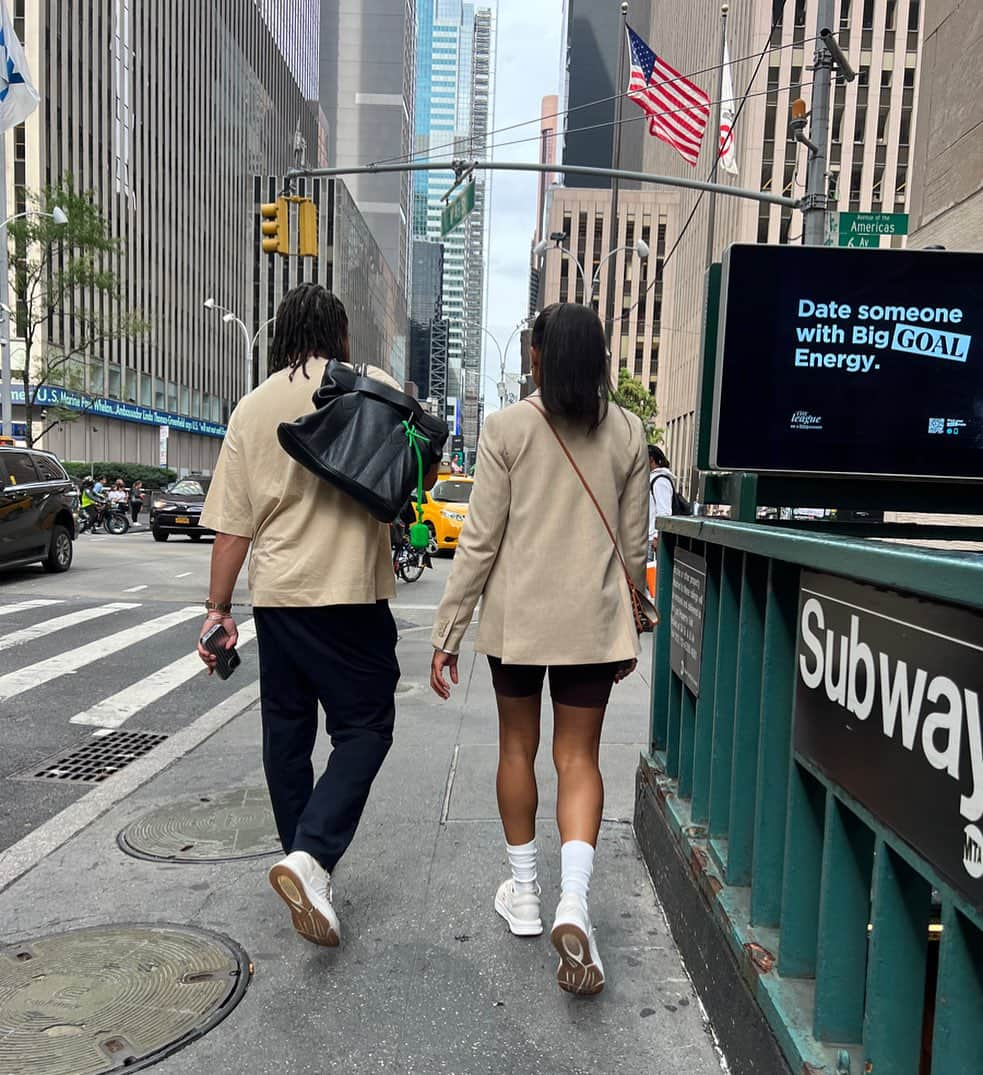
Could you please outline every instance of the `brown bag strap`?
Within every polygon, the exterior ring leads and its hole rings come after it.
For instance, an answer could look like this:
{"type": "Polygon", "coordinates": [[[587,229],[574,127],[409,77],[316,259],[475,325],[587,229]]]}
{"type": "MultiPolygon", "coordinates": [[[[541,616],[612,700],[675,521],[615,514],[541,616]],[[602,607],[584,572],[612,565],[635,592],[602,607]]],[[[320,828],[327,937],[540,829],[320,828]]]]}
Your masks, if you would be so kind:
{"type": "Polygon", "coordinates": [[[630,573],[615,536],[599,503],[590,486],[565,443],[545,410],[529,397],[525,401],[530,403],[543,417],[567,458],[596,509],[612,542],[616,553],[630,585],[634,586],[630,573]]]}

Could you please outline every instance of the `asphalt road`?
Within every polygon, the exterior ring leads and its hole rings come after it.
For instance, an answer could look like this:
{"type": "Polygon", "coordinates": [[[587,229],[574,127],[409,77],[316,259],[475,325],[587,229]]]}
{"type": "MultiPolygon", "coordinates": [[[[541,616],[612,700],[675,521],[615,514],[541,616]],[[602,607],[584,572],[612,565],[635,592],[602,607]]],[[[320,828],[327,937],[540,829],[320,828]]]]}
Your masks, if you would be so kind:
{"type": "MultiPolygon", "coordinates": [[[[194,653],[195,635],[203,617],[202,601],[207,594],[211,543],[177,539],[157,544],[143,528],[121,536],[83,534],[75,544],[74,567],[63,575],[49,575],[39,567],[0,572],[0,851],[10,846],[88,791],[94,785],[58,777],[36,777],[35,772],[105,735],[105,728],[172,735],[258,677],[245,574],[235,595],[236,615],[244,641],[239,647],[243,665],[228,683],[203,675],[194,653]]],[[[449,569],[449,561],[437,559],[434,570],[412,585],[398,581],[394,612],[406,639],[425,640],[449,569]]]]}

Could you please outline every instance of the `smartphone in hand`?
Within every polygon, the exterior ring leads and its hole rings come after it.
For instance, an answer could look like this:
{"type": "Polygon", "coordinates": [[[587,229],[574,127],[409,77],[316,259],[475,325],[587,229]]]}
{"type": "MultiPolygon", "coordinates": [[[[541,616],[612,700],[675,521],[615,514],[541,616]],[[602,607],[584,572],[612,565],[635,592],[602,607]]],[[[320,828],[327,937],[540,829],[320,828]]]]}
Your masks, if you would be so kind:
{"type": "Polygon", "coordinates": [[[201,636],[200,642],[205,650],[216,657],[215,673],[223,680],[227,680],[242,662],[235,648],[225,648],[229,636],[222,624],[218,622],[201,636]]]}

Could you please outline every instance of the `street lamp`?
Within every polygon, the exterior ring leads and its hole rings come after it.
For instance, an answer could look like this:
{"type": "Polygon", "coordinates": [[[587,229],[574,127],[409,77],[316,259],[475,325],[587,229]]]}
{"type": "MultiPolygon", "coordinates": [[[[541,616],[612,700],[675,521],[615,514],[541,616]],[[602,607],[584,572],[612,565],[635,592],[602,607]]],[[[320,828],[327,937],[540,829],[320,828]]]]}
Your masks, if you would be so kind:
{"type": "Polygon", "coordinates": [[[609,259],[621,252],[634,252],[643,262],[649,258],[651,248],[640,238],[630,246],[617,247],[608,252],[599,262],[589,288],[585,269],[581,262],[570,249],[561,244],[566,237],[556,233],[548,239],[541,240],[534,248],[533,252],[538,257],[544,256],[552,246],[574,262],[583,281],[585,305],[593,304],[595,292],[599,283],[601,270],[609,259]]]}
{"type": "MultiPolygon", "coordinates": [[[[6,436],[11,436],[13,431],[11,387],[10,342],[9,333],[0,342],[0,432],[6,436]]],[[[10,317],[9,296],[9,277],[7,237],[5,233],[0,244],[0,308],[10,317]]],[[[68,225],[69,219],[64,209],[56,205],[51,212],[30,210],[14,214],[5,218],[0,224],[0,231],[4,231],[12,221],[29,216],[42,216],[51,218],[57,226],[68,225]]]]}
{"type": "Polygon", "coordinates": [[[222,321],[227,324],[236,324],[242,332],[246,345],[247,379],[247,391],[253,388],[252,378],[253,356],[258,339],[266,328],[276,320],[275,316],[269,318],[262,323],[253,335],[250,334],[249,329],[243,320],[227,308],[216,302],[213,297],[207,297],[203,303],[203,307],[210,311],[214,310],[223,313],[222,321]]]}
{"type": "Polygon", "coordinates": [[[486,378],[496,384],[498,391],[501,409],[505,407],[507,398],[507,389],[506,376],[518,377],[520,383],[524,383],[524,375],[517,375],[507,371],[507,360],[509,348],[514,337],[527,327],[532,318],[528,317],[521,320],[510,335],[503,350],[494,334],[486,326],[481,326],[486,335],[492,340],[498,352],[500,361],[500,378],[497,383],[489,374],[483,374],[486,378]]]}

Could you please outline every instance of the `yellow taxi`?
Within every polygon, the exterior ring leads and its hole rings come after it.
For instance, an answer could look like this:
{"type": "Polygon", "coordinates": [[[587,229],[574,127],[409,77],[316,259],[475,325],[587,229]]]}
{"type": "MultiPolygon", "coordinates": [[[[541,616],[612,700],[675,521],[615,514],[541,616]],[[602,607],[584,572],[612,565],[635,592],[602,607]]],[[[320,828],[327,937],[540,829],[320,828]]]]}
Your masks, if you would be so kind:
{"type": "Polygon", "coordinates": [[[431,551],[452,550],[456,548],[461,529],[466,518],[474,479],[458,475],[442,474],[432,490],[424,494],[423,519],[431,534],[431,551]]]}

